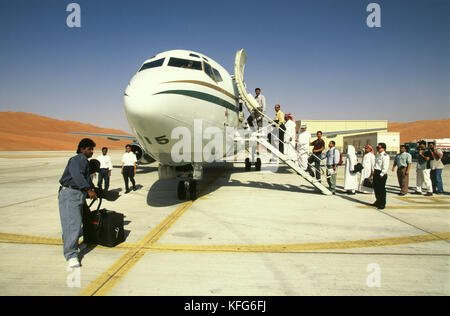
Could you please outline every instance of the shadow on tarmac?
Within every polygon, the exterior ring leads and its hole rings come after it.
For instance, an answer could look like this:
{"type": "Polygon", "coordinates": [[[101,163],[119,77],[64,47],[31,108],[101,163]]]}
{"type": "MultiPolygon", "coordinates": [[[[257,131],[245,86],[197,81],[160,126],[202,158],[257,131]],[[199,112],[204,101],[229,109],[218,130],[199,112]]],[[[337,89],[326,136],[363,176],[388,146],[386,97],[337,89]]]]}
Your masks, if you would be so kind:
{"type": "MultiPolygon", "coordinates": [[[[211,193],[222,187],[243,187],[263,189],[289,192],[293,192],[322,195],[322,193],[310,186],[262,182],[260,181],[249,181],[243,182],[235,179],[230,180],[231,174],[249,173],[256,171],[245,171],[245,167],[234,167],[228,163],[216,163],[213,167],[205,166],[204,170],[203,179],[198,183],[199,193],[198,199],[211,193]]],[[[172,206],[184,202],[177,198],[177,189],[178,179],[172,179],[168,180],[158,180],[151,187],[147,196],[147,205],[154,207],[161,207],[172,206]]],[[[280,166],[276,173],[287,174],[291,174],[295,176],[290,170],[289,166],[280,166]]]]}

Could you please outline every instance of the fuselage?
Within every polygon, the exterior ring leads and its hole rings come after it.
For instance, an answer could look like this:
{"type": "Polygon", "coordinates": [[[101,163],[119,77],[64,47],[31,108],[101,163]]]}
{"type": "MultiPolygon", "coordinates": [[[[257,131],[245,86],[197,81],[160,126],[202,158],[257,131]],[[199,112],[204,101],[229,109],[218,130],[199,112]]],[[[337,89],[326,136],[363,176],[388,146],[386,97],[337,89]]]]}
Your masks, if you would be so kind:
{"type": "MultiPolygon", "coordinates": [[[[183,50],[174,50],[161,53],[145,61],[131,80],[124,94],[125,109],[128,121],[133,132],[143,149],[163,165],[181,165],[187,163],[174,161],[171,154],[172,146],[180,139],[172,139],[172,133],[177,129],[188,130],[192,136],[191,141],[192,162],[195,154],[194,141],[195,131],[194,125],[198,126],[200,121],[203,130],[212,127],[216,130],[221,130],[225,137],[225,127],[236,127],[239,123],[239,101],[237,88],[230,74],[219,64],[205,55],[195,52],[183,50]]],[[[202,148],[208,143],[209,139],[201,139],[202,148]]],[[[224,154],[230,149],[224,147],[224,154]]],[[[224,146],[228,143],[224,140],[224,146]]]]}

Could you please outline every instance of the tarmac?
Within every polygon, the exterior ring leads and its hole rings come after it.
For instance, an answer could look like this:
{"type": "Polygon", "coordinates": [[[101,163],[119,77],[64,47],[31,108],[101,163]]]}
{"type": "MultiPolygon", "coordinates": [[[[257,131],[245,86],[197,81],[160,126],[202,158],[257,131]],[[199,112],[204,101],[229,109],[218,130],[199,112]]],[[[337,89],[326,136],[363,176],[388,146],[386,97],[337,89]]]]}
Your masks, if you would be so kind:
{"type": "MultiPolygon", "coordinates": [[[[117,199],[103,202],[102,207],[125,214],[126,242],[112,248],[91,245],[80,253],[82,268],[69,270],[63,256],[57,194],[59,186],[58,181],[72,152],[0,152],[0,295],[81,295],[93,296],[118,295],[249,296],[346,295],[450,295],[450,289],[450,216],[450,197],[449,193],[427,197],[410,194],[400,198],[396,174],[389,171],[387,207],[381,211],[371,206],[375,196],[362,194],[348,195],[343,192],[343,166],[338,170],[338,195],[326,196],[319,193],[308,183],[282,164],[275,171],[245,172],[244,163],[216,163],[205,168],[204,178],[199,184],[200,197],[195,201],[178,201],[176,194],[177,180],[158,180],[157,163],[139,166],[136,179],[140,189],[124,195],[124,184],[120,171],[121,150],[111,153],[114,165],[110,189],[118,195],[117,199]]],[[[448,168],[443,173],[444,189],[450,189],[450,172],[448,168]]],[[[410,177],[411,193],[415,183],[415,164],[410,177]]],[[[94,157],[101,152],[96,150],[94,157]]]]}

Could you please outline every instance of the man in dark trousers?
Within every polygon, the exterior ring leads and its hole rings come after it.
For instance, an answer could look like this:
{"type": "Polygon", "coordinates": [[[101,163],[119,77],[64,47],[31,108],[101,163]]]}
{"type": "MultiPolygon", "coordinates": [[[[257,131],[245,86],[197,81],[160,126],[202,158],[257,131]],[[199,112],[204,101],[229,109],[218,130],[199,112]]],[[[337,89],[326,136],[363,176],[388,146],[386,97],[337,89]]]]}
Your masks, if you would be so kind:
{"type": "Polygon", "coordinates": [[[108,154],[107,156],[108,151],[108,147],[103,147],[102,150],[102,155],[97,156],[97,160],[101,163],[100,164],[98,175],[98,182],[97,186],[102,189],[102,184],[104,179],[104,191],[108,191],[110,182],[111,172],[113,168],[111,158],[108,154]]]}
{"type": "Polygon", "coordinates": [[[376,198],[376,202],[372,204],[381,210],[385,208],[386,202],[386,187],[385,189],[387,179],[387,175],[389,167],[390,159],[389,155],[386,152],[386,143],[379,143],[376,148],[378,153],[376,157],[374,169],[373,182],[374,189],[376,198]]]}
{"type": "Polygon", "coordinates": [[[134,177],[136,174],[136,166],[137,160],[136,155],[130,150],[132,149],[130,145],[126,145],[126,152],[123,154],[122,159],[122,168],[121,172],[123,176],[125,184],[125,190],[126,188],[125,194],[128,194],[130,192],[129,185],[129,179],[131,180],[133,191],[137,190],[134,177]]]}
{"type": "Polygon", "coordinates": [[[315,176],[317,180],[321,180],[321,171],[320,167],[321,159],[321,155],[325,148],[325,143],[321,136],[323,136],[322,131],[318,131],[316,134],[318,138],[309,145],[314,146],[313,151],[313,155],[310,156],[309,162],[310,164],[314,164],[314,172],[310,166],[308,166],[310,170],[310,174],[313,178],[315,172],[315,176]]]}
{"type": "Polygon", "coordinates": [[[77,151],[77,155],[69,159],[68,163],[59,182],[61,186],[60,187],[58,196],[60,217],[62,229],[63,249],[64,255],[68,263],[70,268],[80,267],[78,252],[79,247],[78,240],[82,234],[82,222],[83,206],[87,197],[95,200],[97,197],[90,180],[90,174],[88,158],[92,157],[95,144],[91,139],[85,138],[80,141],[77,151]]]}

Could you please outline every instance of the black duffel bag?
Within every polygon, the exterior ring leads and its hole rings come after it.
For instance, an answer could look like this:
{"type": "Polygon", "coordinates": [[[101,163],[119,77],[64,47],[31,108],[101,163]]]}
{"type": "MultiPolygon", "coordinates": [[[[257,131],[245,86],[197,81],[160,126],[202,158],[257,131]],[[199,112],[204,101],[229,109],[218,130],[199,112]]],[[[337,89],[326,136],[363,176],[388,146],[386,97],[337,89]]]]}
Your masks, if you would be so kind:
{"type": "MultiPolygon", "coordinates": [[[[99,204],[96,211],[89,211],[84,213],[85,219],[83,219],[83,234],[84,242],[88,244],[97,244],[108,247],[113,247],[125,241],[124,224],[124,215],[107,209],[100,209],[101,203],[101,198],[99,198],[99,204]]],[[[90,206],[92,206],[92,202],[90,206]]]]}
{"type": "Polygon", "coordinates": [[[370,177],[363,180],[363,185],[364,187],[373,188],[373,179],[374,178],[370,177]]]}

